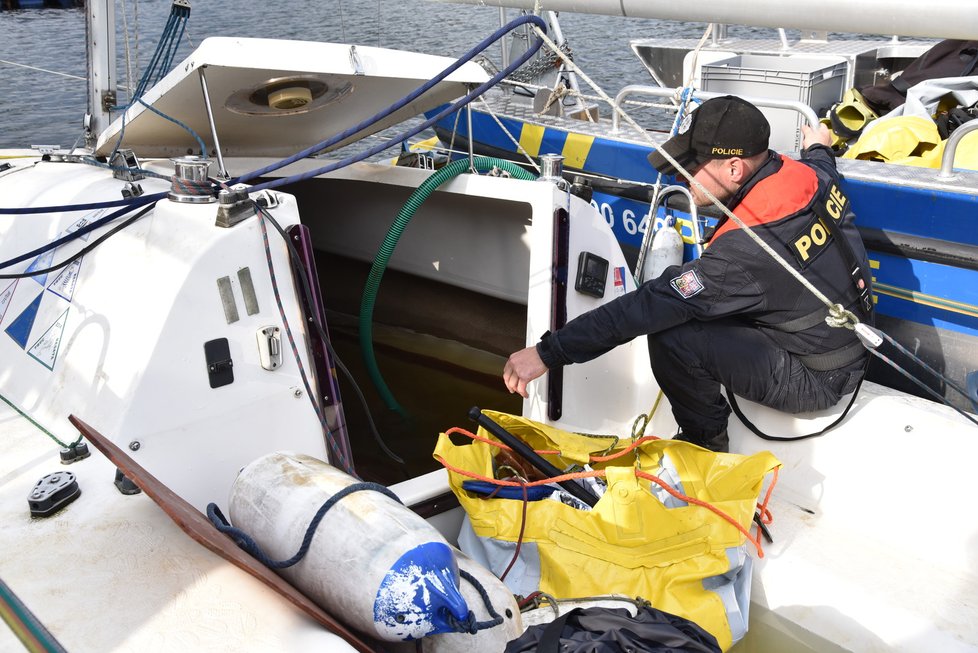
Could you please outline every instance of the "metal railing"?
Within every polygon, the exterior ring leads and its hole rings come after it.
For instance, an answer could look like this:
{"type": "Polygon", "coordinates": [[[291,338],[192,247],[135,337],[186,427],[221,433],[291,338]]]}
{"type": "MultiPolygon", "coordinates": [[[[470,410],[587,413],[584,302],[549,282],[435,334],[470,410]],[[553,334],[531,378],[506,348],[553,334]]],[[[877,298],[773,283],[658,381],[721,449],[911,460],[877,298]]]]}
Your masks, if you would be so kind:
{"type": "Polygon", "coordinates": [[[978,129],[978,119],[973,119],[954,130],[948,139],[942,157],[941,168],[937,178],[940,179],[948,179],[953,177],[953,164],[957,147],[966,135],[978,129]]]}
{"type": "MultiPolygon", "coordinates": [[[[748,96],[741,96],[741,98],[759,107],[786,109],[793,110],[801,114],[811,127],[817,127],[819,120],[813,109],[802,101],[748,96]]],[[[681,89],[643,85],[630,85],[623,88],[615,97],[615,104],[620,106],[627,97],[640,95],[664,98],[680,97],[681,89]]],[[[703,91],[693,89],[693,99],[705,100],[730,94],[726,93],[703,91]]],[[[620,133],[620,115],[616,110],[612,118],[612,133],[620,133]]]]}

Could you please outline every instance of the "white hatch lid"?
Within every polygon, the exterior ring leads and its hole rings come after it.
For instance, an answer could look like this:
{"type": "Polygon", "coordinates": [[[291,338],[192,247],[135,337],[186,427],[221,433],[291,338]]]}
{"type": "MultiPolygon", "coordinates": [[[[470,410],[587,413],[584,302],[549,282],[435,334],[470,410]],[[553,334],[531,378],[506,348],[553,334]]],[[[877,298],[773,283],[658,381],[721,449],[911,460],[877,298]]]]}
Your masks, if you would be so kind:
{"type": "MultiPolygon", "coordinates": [[[[272,39],[211,37],[141,98],[146,104],[194,129],[212,152],[214,143],[207,117],[201,74],[205,79],[223,156],[289,156],[356,125],[396,102],[452,64],[452,58],[365,46],[272,39]]],[[[95,153],[108,155],[122,136],[120,147],[133,149],[140,157],[169,157],[200,153],[196,140],[183,128],[138,103],[101,133],[95,153]]],[[[358,140],[465,94],[470,86],[485,82],[489,75],[479,66],[469,61],[428,92],[385,119],[330,149],[358,140]]]]}

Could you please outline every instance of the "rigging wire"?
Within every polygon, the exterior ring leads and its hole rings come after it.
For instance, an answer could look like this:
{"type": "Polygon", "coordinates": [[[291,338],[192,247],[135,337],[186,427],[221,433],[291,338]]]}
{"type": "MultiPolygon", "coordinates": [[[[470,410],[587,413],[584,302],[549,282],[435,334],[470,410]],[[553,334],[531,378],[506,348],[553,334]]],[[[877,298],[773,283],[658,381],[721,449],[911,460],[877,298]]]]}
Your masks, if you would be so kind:
{"type": "Polygon", "coordinates": [[[25,64],[23,64],[7,60],[0,59],[0,64],[23,68],[34,71],[47,73],[72,79],[82,81],[87,81],[87,79],[83,77],[66,73],[60,72],[25,64]]]}

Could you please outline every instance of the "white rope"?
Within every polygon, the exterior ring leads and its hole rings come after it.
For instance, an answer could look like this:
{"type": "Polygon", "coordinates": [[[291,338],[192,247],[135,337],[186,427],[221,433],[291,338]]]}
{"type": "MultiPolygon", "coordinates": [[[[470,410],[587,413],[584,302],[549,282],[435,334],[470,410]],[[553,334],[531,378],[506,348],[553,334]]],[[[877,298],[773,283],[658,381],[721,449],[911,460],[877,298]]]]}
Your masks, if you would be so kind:
{"type": "Polygon", "coordinates": [[[78,76],[28,65],[4,60],[0,60],[0,63],[8,65],[51,74],[66,77],[72,79],[83,81],[87,81],[85,77],[78,76]]]}
{"type": "Polygon", "coordinates": [[[490,106],[486,101],[484,97],[480,96],[480,101],[487,111],[502,131],[516,147],[519,152],[524,155],[528,162],[535,170],[539,174],[541,170],[533,158],[503,124],[493,111],[490,106]]]}

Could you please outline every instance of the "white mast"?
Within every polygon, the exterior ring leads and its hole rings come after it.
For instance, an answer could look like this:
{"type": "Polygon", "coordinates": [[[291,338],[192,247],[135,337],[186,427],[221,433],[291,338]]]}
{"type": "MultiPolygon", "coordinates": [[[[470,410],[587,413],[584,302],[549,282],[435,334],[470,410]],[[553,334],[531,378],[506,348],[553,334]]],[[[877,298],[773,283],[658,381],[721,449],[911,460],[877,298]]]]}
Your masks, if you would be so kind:
{"type": "Polygon", "coordinates": [[[688,0],[681,2],[669,0],[438,0],[442,2],[516,8],[526,10],[555,11],[696,22],[747,25],[776,28],[793,28],[811,31],[824,31],[931,38],[973,39],[978,32],[978,4],[973,0],[933,0],[923,3],[918,0],[688,0]]]}
{"type": "Polygon", "coordinates": [[[111,122],[110,107],[116,106],[115,17],[114,0],[88,0],[86,10],[88,73],[88,112],[85,117],[86,139],[89,146],[93,146],[99,134],[111,122]]]}

